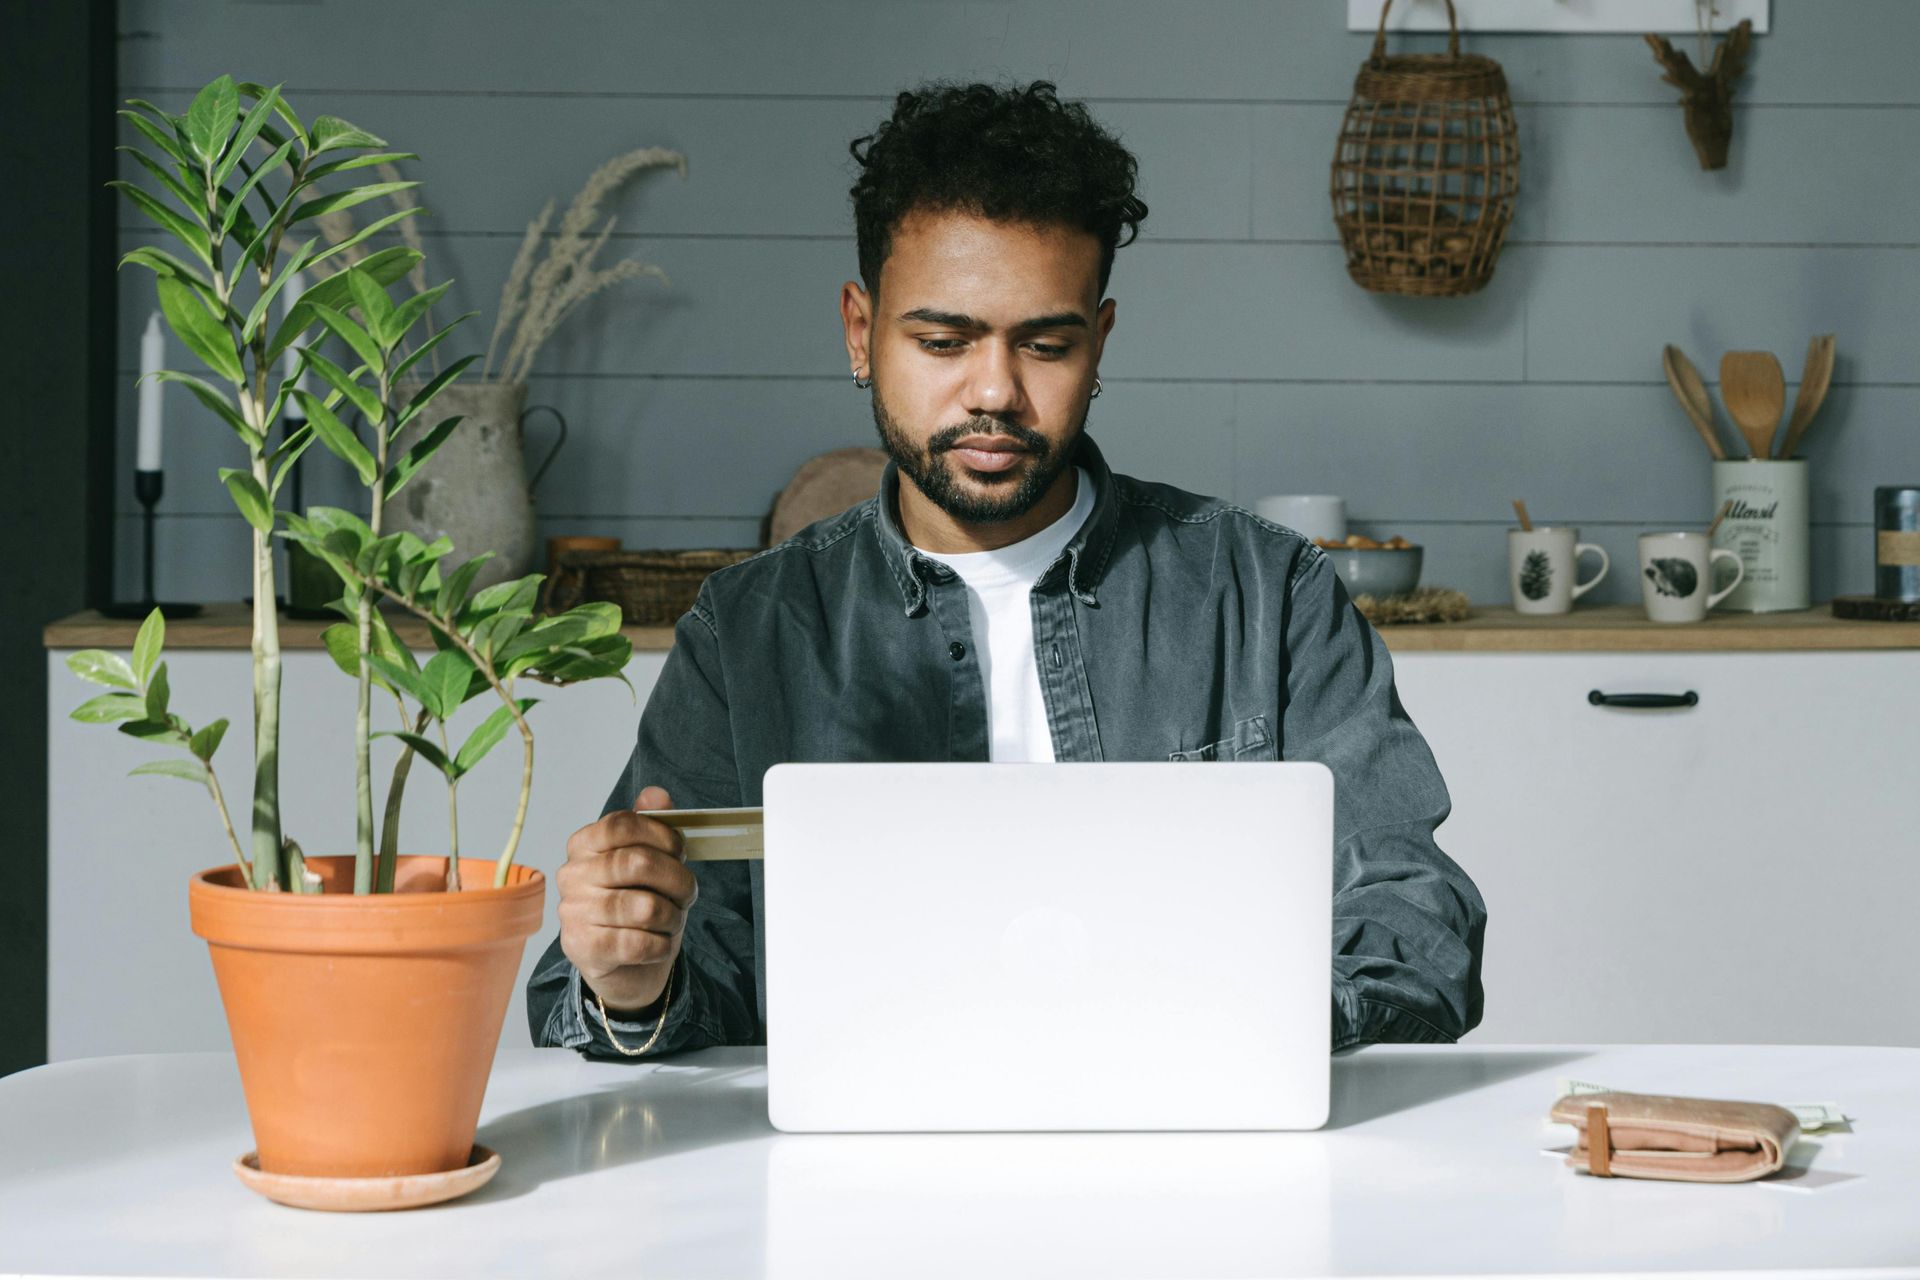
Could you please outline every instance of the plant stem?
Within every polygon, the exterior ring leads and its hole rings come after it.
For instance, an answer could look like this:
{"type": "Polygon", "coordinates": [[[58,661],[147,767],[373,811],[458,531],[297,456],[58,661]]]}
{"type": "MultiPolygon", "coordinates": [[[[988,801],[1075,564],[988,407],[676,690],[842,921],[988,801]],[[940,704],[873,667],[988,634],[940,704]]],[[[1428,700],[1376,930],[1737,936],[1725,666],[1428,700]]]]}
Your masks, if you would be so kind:
{"type": "MultiPolygon", "coordinates": [[[[375,893],[393,893],[397,863],[398,830],[404,792],[415,752],[412,746],[403,743],[401,755],[396,762],[386,802],[381,833],[381,845],[377,864],[375,893]]],[[[424,707],[414,720],[412,732],[423,733],[430,717],[424,707]]],[[[396,691],[403,726],[407,723],[405,702],[396,691]]]]}
{"type": "MultiPolygon", "coordinates": [[[[355,871],[355,893],[360,894],[374,891],[374,845],[370,756],[371,644],[371,616],[375,592],[363,584],[356,607],[359,676],[356,715],[356,771],[357,839],[355,871]]],[[[370,487],[371,505],[369,528],[374,541],[382,535],[385,477],[387,468],[390,383],[385,352],[378,375],[378,390],[381,412],[379,420],[371,424],[374,437],[376,463],[374,484],[370,487]]]]}
{"type": "Polygon", "coordinates": [[[428,609],[355,571],[353,575],[363,590],[377,592],[395,601],[443,636],[468,658],[506,705],[522,737],[523,745],[523,767],[515,818],[505,847],[496,862],[494,887],[504,887],[523,829],[530,798],[534,758],[533,733],[510,689],[501,681],[491,663],[471,643],[446,621],[428,609]]]}
{"type": "Polygon", "coordinates": [[[209,793],[220,817],[224,830],[242,873],[243,882],[252,886],[254,875],[253,868],[238,840],[214,769],[210,760],[204,762],[209,793]]]}
{"type": "MultiPolygon", "coordinates": [[[[457,892],[461,889],[457,796],[458,779],[449,776],[447,780],[450,840],[446,872],[446,891],[457,892]]],[[[448,760],[452,760],[453,754],[447,732],[446,722],[442,719],[438,724],[443,752],[448,760]]]]}

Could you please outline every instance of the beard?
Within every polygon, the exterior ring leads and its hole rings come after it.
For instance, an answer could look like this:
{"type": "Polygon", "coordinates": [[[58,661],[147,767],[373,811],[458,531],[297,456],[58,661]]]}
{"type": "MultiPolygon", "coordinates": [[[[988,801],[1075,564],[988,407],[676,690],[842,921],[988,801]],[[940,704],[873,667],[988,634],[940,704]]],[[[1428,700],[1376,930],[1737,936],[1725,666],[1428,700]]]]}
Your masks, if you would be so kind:
{"type": "Polygon", "coordinates": [[[999,524],[1023,516],[1042,499],[1066,467],[1088,414],[1083,406],[1080,422],[1064,446],[1057,449],[1041,434],[1023,426],[984,415],[936,431],[923,446],[916,444],[888,411],[876,383],[871,400],[875,424],[886,452],[927,499],[957,521],[973,524],[999,524]],[[1027,455],[1027,461],[1002,472],[975,472],[951,454],[957,441],[974,435],[1010,437],[1027,455]]]}

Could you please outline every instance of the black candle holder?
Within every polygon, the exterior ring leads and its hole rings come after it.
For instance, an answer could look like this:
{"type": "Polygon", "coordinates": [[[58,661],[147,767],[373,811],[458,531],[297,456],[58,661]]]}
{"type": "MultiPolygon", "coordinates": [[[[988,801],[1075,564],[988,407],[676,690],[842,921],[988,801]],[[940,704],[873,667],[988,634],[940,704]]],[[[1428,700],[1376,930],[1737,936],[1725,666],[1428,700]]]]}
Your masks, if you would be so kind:
{"type": "Polygon", "coordinates": [[[155,509],[163,491],[163,472],[156,470],[135,470],[135,496],[143,508],[143,597],[137,602],[111,602],[102,606],[100,612],[106,617],[120,619],[143,619],[157,607],[167,619],[194,617],[203,611],[203,605],[196,603],[155,601],[154,582],[155,509]]]}

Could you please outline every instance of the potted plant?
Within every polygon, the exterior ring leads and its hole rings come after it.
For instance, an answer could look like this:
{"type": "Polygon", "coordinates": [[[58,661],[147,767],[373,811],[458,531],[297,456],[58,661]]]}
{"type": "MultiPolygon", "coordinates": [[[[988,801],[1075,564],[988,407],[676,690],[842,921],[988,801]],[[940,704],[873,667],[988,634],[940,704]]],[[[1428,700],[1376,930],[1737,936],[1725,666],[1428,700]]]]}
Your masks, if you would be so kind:
{"type": "Polygon", "coordinates": [[[297,239],[303,222],[393,192],[393,182],[338,186],[339,177],[401,156],[372,134],[330,115],[305,124],[275,89],[219,77],[179,116],[137,99],[123,112],[152,148],[128,148],[160,190],[114,183],[189,253],[137,247],[122,260],[151,269],[166,322],[220,383],[174,370],[155,375],[186,386],[244,445],[246,463],[219,476],[252,530],[254,779],[247,839],[237,833],[213,763],[228,722],[195,727],[171,706],[158,611],[143,623],[129,656],[92,649],[69,658],[76,675],[107,688],[72,714],[180,753],[133,770],[182,778],[207,789],[234,858],[189,880],[191,926],[210,946],[257,1145],[257,1161],[241,1166],[297,1202],[334,1204],[375,1187],[371,1204],[421,1203],[472,1188],[492,1170],[472,1144],[485,1083],[525,940],[542,921],[544,877],[514,861],[530,798],[535,743],[518,683],[618,678],[631,652],[612,604],[535,617],[540,574],[474,590],[484,554],[442,574],[452,543],[384,529],[387,506],[461,422],[444,417],[401,452],[394,444],[474,358],[465,357],[401,395],[406,374],[467,317],[428,333],[421,324],[447,283],[395,303],[387,290],[422,258],[410,247],[385,248],[303,290],[277,326],[268,325],[276,296],[295,274],[419,210],[408,207],[325,249],[297,239]],[[356,847],[352,854],[308,858],[280,823],[280,657],[272,546],[281,535],[322,559],[339,579],[341,621],[324,633],[330,655],[356,682],[356,847]],[[510,733],[522,746],[518,807],[500,853],[491,862],[459,853],[457,783],[510,733]],[[274,505],[290,466],[315,439],[350,466],[368,491],[367,515],[326,507],[282,513],[274,505]],[[446,854],[399,854],[397,820],[414,760],[425,759],[448,783],[449,842],[446,854]],[[399,746],[376,834],[371,745],[375,691],[397,709],[399,746]],[[456,710],[474,697],[500,705],[457,746],[446,729],[456,710]],[[434,649],[423,663],[402,641],[381,605],[424,626],[434,649]],[[305,409],[307,425],[283,436],[274,428],[291,396],[305,409]],[[294,387],[301,369],[318,375],[324,397],[294,387]],[[342,421],[348,405],[367,422],[367,442],[342,421]]]}

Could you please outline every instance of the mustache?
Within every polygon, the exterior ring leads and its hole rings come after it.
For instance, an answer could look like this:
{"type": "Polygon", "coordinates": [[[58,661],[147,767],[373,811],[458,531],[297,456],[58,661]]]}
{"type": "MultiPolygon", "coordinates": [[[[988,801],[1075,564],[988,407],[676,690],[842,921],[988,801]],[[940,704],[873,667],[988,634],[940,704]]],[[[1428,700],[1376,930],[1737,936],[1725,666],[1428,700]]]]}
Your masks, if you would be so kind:
{"type": "Polygon", "coordinates": [[[973,435],[1009,437],[1027,451],[1043,458],[1050,452],[1050,447],[1045,437],[1038,432],[1017,424],[989,418],[982,418],[940,429],[928,440],[927,451],[929,455],[950,450],[962,439],[973,435]]]}

